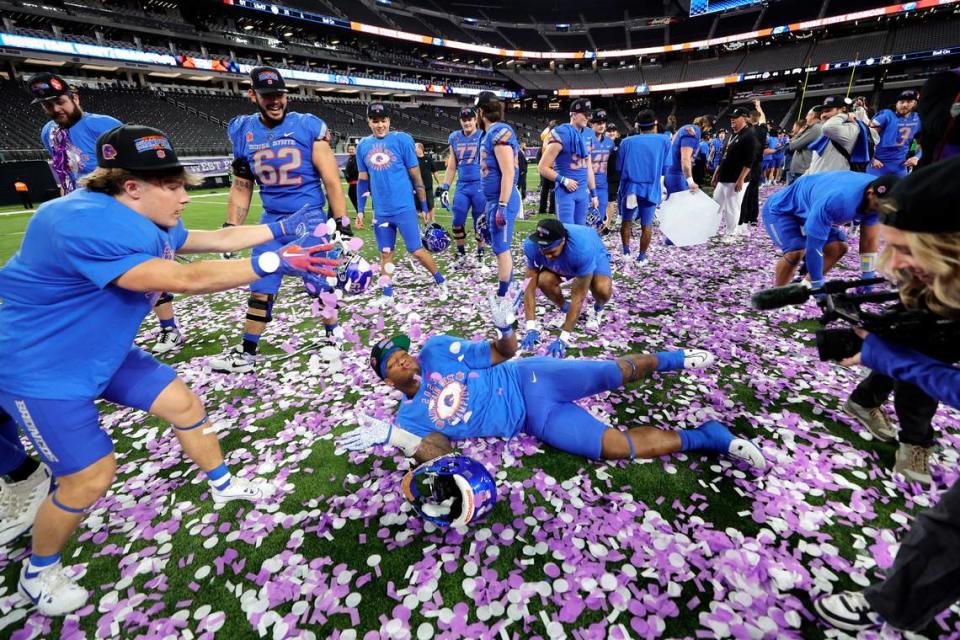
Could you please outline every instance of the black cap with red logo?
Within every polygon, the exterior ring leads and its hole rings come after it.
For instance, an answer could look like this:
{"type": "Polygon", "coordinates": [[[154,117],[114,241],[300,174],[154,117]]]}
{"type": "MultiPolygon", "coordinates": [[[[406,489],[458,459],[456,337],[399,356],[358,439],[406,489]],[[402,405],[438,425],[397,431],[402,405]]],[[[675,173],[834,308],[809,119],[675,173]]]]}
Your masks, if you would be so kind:
{"type": "Polygon", "coordinates": [[[56,74],[48,72],[43,72],[35,75],[30,78],[27,83],[30,91],[34,98],[32,104],[49,101],[64,95],[72,95],[73,91],[65,79],[56,74]]]}
{"type": "Polygon", "coordinates": [[[116,168],[134,171],[159,171],[183,168],[166,134],[158,129],[140,125],[122,125],[100,135],[96,142],[97,166],[101,168],[116,168]]]}

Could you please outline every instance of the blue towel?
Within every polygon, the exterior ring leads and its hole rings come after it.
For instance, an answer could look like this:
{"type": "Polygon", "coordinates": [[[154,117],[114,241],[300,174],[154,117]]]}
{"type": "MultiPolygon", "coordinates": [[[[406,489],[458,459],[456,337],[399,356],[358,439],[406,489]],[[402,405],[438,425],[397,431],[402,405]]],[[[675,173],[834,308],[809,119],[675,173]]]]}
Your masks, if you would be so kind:
{"type": "MultiPolygon", "coordinates": [[[[870,150],[869,146],[870,136],[869,128],[860,120],[856,120],[859,130],[859,135],[850,154],[850,163],[865,163],[870,161],[870,150]]],[[[830,140],[826,136],[822,135],[820,137],[809,144],[807,148],[822,155],[825,148],[830,144],[830,140]]]]}

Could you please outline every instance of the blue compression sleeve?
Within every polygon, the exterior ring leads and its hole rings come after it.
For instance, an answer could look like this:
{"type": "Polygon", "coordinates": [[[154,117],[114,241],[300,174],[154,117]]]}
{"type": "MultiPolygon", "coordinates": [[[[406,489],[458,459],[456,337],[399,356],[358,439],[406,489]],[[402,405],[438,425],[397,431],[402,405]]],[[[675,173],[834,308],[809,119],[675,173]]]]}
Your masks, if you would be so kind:
{"type": "Polygon", "coordinates": [[[365,209],[366,203],[370,193],[369,179],[358,179],[357,186],[358,203],[357,206],[358,213],[363,213],[365,209]]]}
{"type": "Polygon", "coordinates": [[[814,238],[808,236],[806,242],[805,260],[811,281],[815,284],[820,283],[824,280],[823,265],[823,254],[824,244],[823,240],[814,238]]]}

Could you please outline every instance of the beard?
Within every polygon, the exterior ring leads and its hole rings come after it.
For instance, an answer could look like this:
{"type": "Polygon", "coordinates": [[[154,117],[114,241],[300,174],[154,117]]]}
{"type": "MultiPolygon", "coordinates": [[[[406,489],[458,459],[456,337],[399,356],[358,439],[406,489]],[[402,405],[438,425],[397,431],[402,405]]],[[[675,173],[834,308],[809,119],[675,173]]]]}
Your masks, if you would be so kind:
{"type": "Polygon", "coordinates": [[[272,123],[273,125],[277,125],[281,123],[284,119],[287,112],[287,106],[283,107],[282,115],[278,120],[274,120],[267,110],[259,104],[256,104],[261,117],[261,120],[265,123],[272,123]]]}
{"type": "Polygon", "coordinates": [[[49,116],[49,119],[64,129],[68,129],[77,123],[83,116],[83,110],[78,106],[74,105],[73,110],[66,114],[66,122],[62,124],[58,123],[55,116],[49,116]]]}

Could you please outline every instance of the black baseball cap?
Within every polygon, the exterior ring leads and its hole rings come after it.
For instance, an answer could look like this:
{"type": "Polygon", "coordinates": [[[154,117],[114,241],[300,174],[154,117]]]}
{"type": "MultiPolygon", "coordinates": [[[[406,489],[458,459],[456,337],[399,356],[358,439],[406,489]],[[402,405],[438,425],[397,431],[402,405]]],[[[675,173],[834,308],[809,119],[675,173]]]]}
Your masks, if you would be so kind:
{"type": "Polygon", "coordinates": [[[606,123],[608,118],[607,113],[604,109],[598,109],[594,111],[590,121],[592,123],[606,123]]]}
{"type": "Polygon", "coordinates": [[[916,101],[919,99],[919,95],[917,91],[913,90],[904,90],[899,94],[898,100],[907,100],[916,101]]]}
{"type": "Polygon", "coordinates": [[[746,118],[750,116],[750,111],[743,107],[734,107],[730,112],[728,117],[731,119],[742,117],[746,118]]]}
{"type": "Polygon", "coordinates": [[[459,119],[463,120],[477,117],[476,116],[476,112],[474,108],[468,107],[464,107],[460,109],[459,115],[459,119]]]}
{"type": "Polygon", "coordinates": [[[34,98],[30,104],[35,104],[55,99],[63,95],[72,95],[73,91],[67,81],[57,74],[48,72],[43,72],[35,75],[30,78],[27,83],[30,91],[34,98]]]}
{"type": "Polygon", "coordinates": [[[374,119],[372,118],[390,117],[390,113],[386,105],[380,102],[372,102],[367,107],[366,112],[367,118],[374,119]]]}
{"type": "Polygon", "coordinates": [[[279,70],[273,67],[265,66],[260,66],[252,69],[250,73],[251,87],[257,94],[288,93],[285,82],[279,70]]]}
{"type": "Polygon", "coordinates": [[[585,98],[577,98],[570,104],[569,113],[574,114],[572,113],[591,114],[592,112],[592,105],[589,99],[585,98]]]}
{"type": "Polygon", "coordinates": [[[96,142],[97,166],[101,168],[116,168],[134,171],[157,171],[173,169],[182,169],[184,165],[179,160],[166,134],[160,130],[141,125],[121,125],[100,135],[96,142]]]}
{"type": "Polygon", "coordinates": [[[892,174],[888,174],[879,177],[872,181],[868,185],[878,197],[884,198],[889,197],[892,190],[900,180],[900,177],[892,174]]]}
{"type": "Polygon", "coordinates": [[[386,378],[385,366],[387,361],[392,353],[399,350],[409,351],[411,342],[409,337],[404,334],[398,334],[382,340],[373,347],[370,358],[370,364],[378,376],[382,380],[386,378]]]}
{"type": "Polygon", "coordinates": [[[527,237],[541,248],[549,248],[568,236],[568,232],[561,222],[556,218],[547,218],[538,222],[536,230],[527,237]]]}
{"type": "Polygon", "coordinates": [[[495,93],[491,91],[481,91],[476,97],[474,105],[476,107],[483,107],[492,105],[498,103],[499,99],[495,93]]]}
{"type": "Polygon", "coordinates": [[[820,105],[822,109],[838,108],[849,107],[850,101],[845,96],[839,95],[832,95],[824,98],[823,102],[820,105]]]}
{"type": "Polygon", "coordinates": [[[655,111],[649,108],[641,110],[636,114],[635,123],[640,129],[648,129],[657,124],[657,117],[655,111]]]}
{"type": "Polygon", "coordinates": [[[608,123],[606,129],[607,131],[611,131],[615,132],[618,131],[618,126],[614,123],[608,123]]]}
{"type": "Polygon", "coordinates": [[[956,180],[960,172],[960,155],[946,160],[940,161],[915,171],[898,181],[890,191],[890,196],[895,203],[895,211],[881,213],[881,222],[904,231],[924,233],[953,233],[960,232],[960,217],[956,213],[956,204],[960,199],[960,181],[956,180]]]}

